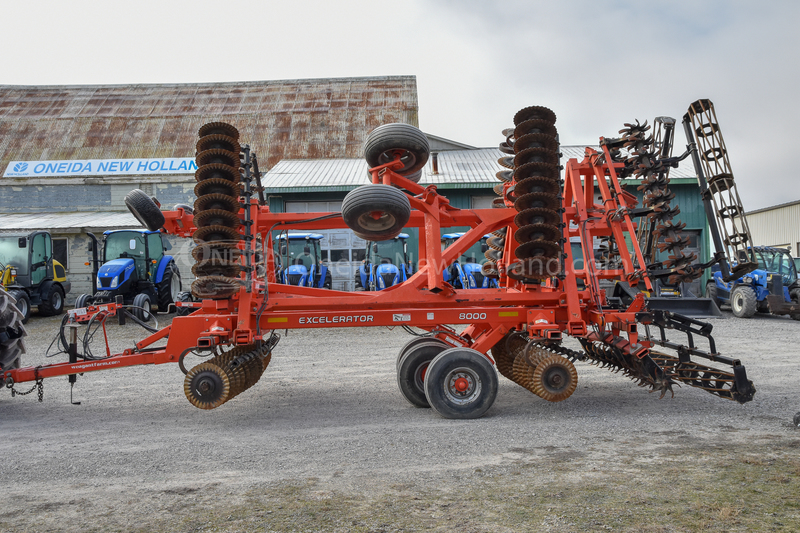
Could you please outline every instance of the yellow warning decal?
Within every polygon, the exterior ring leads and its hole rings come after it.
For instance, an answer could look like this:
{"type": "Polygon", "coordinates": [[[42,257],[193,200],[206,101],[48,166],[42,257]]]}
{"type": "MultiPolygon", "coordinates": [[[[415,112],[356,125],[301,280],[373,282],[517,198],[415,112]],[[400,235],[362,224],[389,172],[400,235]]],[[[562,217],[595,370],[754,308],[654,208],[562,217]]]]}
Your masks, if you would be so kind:
{"type": "Polygon", "coordinates": [[[271,317],[273,318],[268,318],[268,323],[287,323],[288,321],[288,317],[271,317]]]}
{"type": "Polygon", "coordinates": [[[515,311],[502,311],[498,313],[499,318],[500,317],[515,317],[519,316],[519,312],[515,311]]]}

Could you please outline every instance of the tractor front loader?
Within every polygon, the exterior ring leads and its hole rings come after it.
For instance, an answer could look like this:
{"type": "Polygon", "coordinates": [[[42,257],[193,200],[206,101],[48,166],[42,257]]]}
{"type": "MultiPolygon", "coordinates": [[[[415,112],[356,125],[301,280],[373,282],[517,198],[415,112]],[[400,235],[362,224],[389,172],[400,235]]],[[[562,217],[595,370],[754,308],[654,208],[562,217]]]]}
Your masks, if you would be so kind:
{"type": "MultiPolygon", "coordinates": [[[[192,215],[185,210],[161,212],[142,191],[133,191],[135,215],[151,229],[194,239],[196,266],[192,293],[198,301],[178,304],[194,309],[122,353],[87,360],[88,347],[71,344],[71,362],[4,370],[0,376],[12,390],[19,383],[103,369],[142,364],[177,363],[185,375],[183,382],[186,399],[201,409],[217,408],[254,385],[265,371],[280,338],[279,330],[307,328],[401,326],[417,335],[400,350],[396,364],[400,394],[413,405],[431,408],[445,418],[478,418],[487,412],[497,396],[499,373],[550,403],[566,400],[578,386],[577,361],[609,368],[664,396],[679,382],[740,403],[749,402],[756,391],[741,362],[718,354],[709,324],[668,311],[648,309],[645,297],[637,293],[628,304],[606,293],[601,280],[640,283],[652,290],[652,278],[693,279],[702,266],[680,252],[679,237],[673,237],[668,208],[654,199],[637,209],[635,196],[622,188],[620,174],[660,164],[640,126],[627,126],[621,140],[601,140],[601,151],[587,148],[583,160],[571,159],[561,166],[555,113],[537,105],[520,110],[502,136],[498,194],[492,209],[458,210],[434,187],[416,183],[430,152],[426,136],[416,128],[405,124],[386,124],[370,132],[365,143],[365,157],[370,165],[370,181],[347,194],[340,213],[272,213],[264,202],[251,148],[239,143],[239,131],[230,124],[214,122],[200,128],[197,149],[198,198],[192,215]],[[381,291],[346,292],[277,283],[272,231],[312,231],[347,227],[368,242],[395,238],[403,228],[419,227],[419,268],[407,281],[381,291]],[[482,274],[497,281],[497,288],[459,289],[442,279],[441,266],[452,264],[489,234],[482,274]],[[637,217],[643,216],[661,229],[673,251],[670,260],[654,267],[645,260],[637,240],[637,217]],[[569,242],[580,246],[585,259],[593,257],[595,240],[613,241],[614,268],[600,269],[589,259],[578,268],[569,242]],[[440,244],[441,228],[470,227],[443,251],[440,244]],[[583,350],[568,349],[562,342],[565,336],[577,338],[583,350]],[[631,155],[621,160],[616,146],[624,146],[631,155]],[[670,340],[667,333],[686,335],[683,341],[670,340]]],[[[75,321],[102,321],[116,313],[113,305],[74,316],[75,321]]],[[[658,195],[658,173],[641,172],[642,185],[658,195]]]]}

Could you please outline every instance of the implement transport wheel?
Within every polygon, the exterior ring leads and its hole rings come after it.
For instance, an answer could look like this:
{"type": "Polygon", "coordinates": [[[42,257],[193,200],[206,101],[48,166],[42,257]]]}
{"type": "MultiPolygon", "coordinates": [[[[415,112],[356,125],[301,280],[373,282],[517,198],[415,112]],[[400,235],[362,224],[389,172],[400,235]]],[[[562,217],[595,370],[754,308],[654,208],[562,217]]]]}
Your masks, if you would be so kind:
{"type": "MultiPolygon", "coordinates": [[[[178,302],[193,302],[192,294],[188,291],[179,292],[175,301],[178,302]]],[[[187,316],[196,310],[195,308],[191,307],[177,307],[176,316],[187,316]]]]}
{"type": "Polygon", "coordinates": [[[364,157],[371,168],[391,162],[399,156],[404,167],[394,172],[404,176],[411,176],[422,170],[428,159],[430,149],[427,137],[417,128],[407,124],[394,123],[382,125],[376,128],[367,136],[364,146],[364,157]]]}
{"type": "Polygon", "coordinates": [[[431,407],[444,418],[455,419],[470,419],[482,417],[495,401],[498,388],[498,377],[495,368],[483,354],[468,348],[457,347],[443,351],[432,360],[427,370],[424,383],[426,397],[431,407]]]}
{"type": "Polygon", "coordinates": [[[428,342],[417,343],[408,349],[404,348],[401,352],[397,362],[397,380],[400,391],[404,398],[414,406],[427,408],[431,406],[426,397],[424,384],[430,362],[440,353],[449,348],[447,344],[437,340],[429,340],[428,342]]]}
{"type": "Polygon", "coordinates": [[[403,227],[409,221],[411,209],[409,200],[405,193],[392,186],[380,184],[372,184],[359,187],[346,194],[342,204],[342,216],[346,224],[358,237],[367,241],[378,241],[394,239],[400,233],[403,227]]]}
{"type": "Polygon", "coordinates": [[[213,363],[205,362],[196,366],[186,375],[184,383],[184,393],[191,404],[201,409],[213,409],[223,404],[229,399],[231,391],[230,380],[227,372],[213,363]]]}
{"type": "Polygon", "coordinates": [[[750,318],[755,314],[757,307],[757,298],[754,290],[750,286],[739,285],[734,288],[731,294],[730,303],[731,309],[734,315],[739,318],[750,318]]]}
{"type": "Polygon", "coordinates": [[[577,387],[578,376],[574,365],[566,358],[556,355],[545,358],[537,364],[532,376],[532,391],[544,399],[551,402],[558,402],[570,397],[577,387]]]}
{"type": "Polygon", "coordinates": [[[163,214],[153,200],[145,192],[138,189],[134,189],[127,194],[124,200],[129,210],[141,224],[151,231],[157,231],[165,224],[165,219],[163,214]]]}
{"type": "Polygon", "coordinates": [[[436,343],[440,343],[445,349],[453,346],[436,337],[430,336],[419,336],[421,337],[416,337],[405,344],[401,349],[398,355],[397,362],[396,362],[398,369],[403,356],[410,351],[416,346],[420,344],[433,342],[436,343]]]}

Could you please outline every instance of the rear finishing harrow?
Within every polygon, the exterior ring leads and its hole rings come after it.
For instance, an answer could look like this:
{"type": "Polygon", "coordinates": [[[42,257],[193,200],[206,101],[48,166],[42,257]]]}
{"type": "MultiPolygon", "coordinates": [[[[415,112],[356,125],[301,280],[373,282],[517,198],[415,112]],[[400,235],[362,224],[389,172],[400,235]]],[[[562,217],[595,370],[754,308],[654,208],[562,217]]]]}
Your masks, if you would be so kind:
{"type": "MultiPolygon", "coordinates": [[[[340,213],[273,213],[265,203],[255,156],[233,125],[213,121],[200,128],[197,146],[196,200],[193,213],[186,209],[165,212],[137,201],[132,210],[148,227],[195,240],[192,295],[199,301],[177,303],[191,310],[122,353],[89,359],[70,344],[70,362],[17,369],[24,331],[11,317],[6,325],[1,378],[8,387],[45,378],[140,364],[177,363],[184,373],[184,391],[191,404],[203,409],[217,408],[256,384],[266,369],[279,338],[278,329],[379,326],[400,326],[417,335],[402,348],[396,362],[399,391],[413,406],[430,407],[446,418],[479,418],[493,405],[498,389],[498,373],[551,403],[566,400],[578,387],[577,362],[583,361],[621,373],[664,397],[679,382],[740,403],[752,400],[755,390],[740,362],[717,353],[710,325],[669,312],[648,310],[641,293],[628,306],[606,295],[598,280],[618,280],[650,286],[651,278],[661,276],[693,280],[705,266],[683,252],[684,244],[664,169],[675,161],[652,147],[661,142],[646,136],[647,125],[626,125],[621,139],[601,140],[601,152],[587,147],[583,160],[571,159],[561,166],[555,113],[536,105],[521,110],[513,117],[514,127],[503,131],[496,200],[491,209],[463,210],[455,208],[433,187],[418,184],[429,154],[427,139],[417,128],[404,124],[381,125],[366,137],[364,156],[370,165],[370,181],[347,194],[340,213]],[[366,241],[393,239],[404,228],[419,227],[419,270],[405,282],[383,291],[351,293],[276,283],[272,235],[290,228],[303,231],[349,228],[366,241]],[[489,233],[484,274],[496,278],[500,288],[459,290],[443,281],[440,271],[489,233]],[[668,262],[656,265],[639,247],[637,217],[644,217],[655,241],[671,254],[668,262]],[[601,269],[592,259],[579,262],[566,242],[579,242],[584,258],[595,258],[594,242],[605,242],[603,254],[614,258],[601,269]],[[640,178],[645,205],[638,209],[636,197],[621,186],[622,175],[640,178]],[[443,228],[465,226],[471,229],[443,251],[439,244],[443,228]],[[582,349],[569,348],[562,343],[565,334],[576,338],[582,349]],[[667,332],[686,335],[682,344],[667,339],[667,332]],[[204,359],[189,369],[185,364],[189,356],[204,359]],[[704,338],[705,350],[695,345],[695,338],[704,338]]],[[[83,309],[81,321],[111,310],[83,309]]],[[[138,199],[149,198],[140,191],[131,191],[138,199]]]]}

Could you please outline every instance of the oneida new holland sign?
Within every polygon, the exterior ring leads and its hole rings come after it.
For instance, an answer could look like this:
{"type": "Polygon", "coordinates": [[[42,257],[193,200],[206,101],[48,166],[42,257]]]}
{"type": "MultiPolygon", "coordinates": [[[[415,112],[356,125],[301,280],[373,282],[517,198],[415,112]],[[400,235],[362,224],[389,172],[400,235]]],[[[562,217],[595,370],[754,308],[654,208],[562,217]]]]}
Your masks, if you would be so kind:
{"type": "Polygon", "coordinates": [[[111,159],[77,160],[35,161],[10,161],[2,177],[46,177],[69,176],[104,176],[127,175],[180,174],[194,174],[197,168],[194,158],[161,158],[157,159],[111,159]]]}

